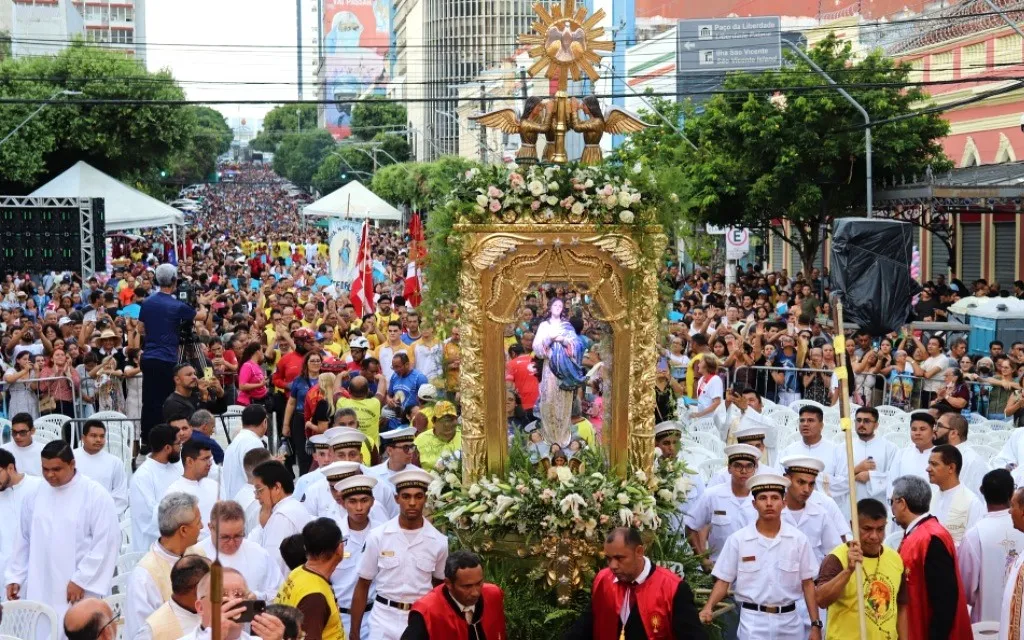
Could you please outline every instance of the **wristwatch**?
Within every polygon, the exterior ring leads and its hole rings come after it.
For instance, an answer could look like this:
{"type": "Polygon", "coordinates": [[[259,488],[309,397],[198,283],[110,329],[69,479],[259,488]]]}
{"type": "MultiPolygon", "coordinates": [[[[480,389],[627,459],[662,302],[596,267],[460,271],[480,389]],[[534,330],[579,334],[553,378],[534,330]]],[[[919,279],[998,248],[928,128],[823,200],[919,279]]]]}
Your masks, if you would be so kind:
{"type": "Polygon", "coordinates": [[[820,620],[812,620],[810,624],[812,628],[816,628],[823,629],[823,622],[820,620]]]}

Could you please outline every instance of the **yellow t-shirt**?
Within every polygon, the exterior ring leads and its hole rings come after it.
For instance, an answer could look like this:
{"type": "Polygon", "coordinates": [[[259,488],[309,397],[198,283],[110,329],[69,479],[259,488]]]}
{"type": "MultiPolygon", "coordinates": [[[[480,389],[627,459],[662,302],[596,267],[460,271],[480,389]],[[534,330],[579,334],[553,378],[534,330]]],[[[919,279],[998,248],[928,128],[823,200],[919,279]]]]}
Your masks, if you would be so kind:
{"type": "MultiPolygon", "coordinates": [[[[879,640],[897,637],[897,599],[904,569],[904,565],[899,553],[893,549],[883,546],[881,555],[877,558],[864,557],[864,583],[863,588],[865,607],[868,611],[867,620],[867,637],[872,640],[879,640]]],[[[859,617],[855,579],[849,579],[839,599],[828,608],[826,640],[846,640],[859,637],[859,617]]],[[[848,566],[848,548],[844,542],[830,552],[838,558],[844,569],[848,566]]]]}
{"type": "Polygon", "coordinates": [[[361,400],[343,397],[336,402],[336,410],[347,408],[353,409],[356,413],[359,424],[359,430],[369,439],[373,446],[379,446],[379,429],[381,410],[381,402],[375,397],[366,398],[361,400]]]}
{"type": "Polygon", "coordinates": [[[591,422],[587,418],[583,418],[580,422],[575,423],[575,427],[580,438],[584,440],[589,447],[594,447],[596,442],[596,437],[594,428],[591,422]]]}
{"type": "Polygon", "coordinates": [[[320,594],[326,599],[329,610],[328,620],[321,634],[322,640],[345,640],[345,634],[340,621],[340,614],[331,584],[327,579],[301,566],[290,572],[278,592],[275,603],[297,607],[305,597],[320,594]]]}
{"type": "Polygon", "coordinates": [[[695,368],[696,362],[702,358],[703,354],[697,354],[692,356],[687,366],[686,375],[686,395],[692,399],[696,398],[694,390],[695,376],[695,368]]]}
{"type": "Polygon", "coordinates": [[[461,428],[457,427],[455,434],[451,441],[444,442],[434,435],[433,428],[425,431],[417,436],[414,441],[420,456],[420,467],[425,470],[433,470],[442,455],[461,450],[461,428]]]}

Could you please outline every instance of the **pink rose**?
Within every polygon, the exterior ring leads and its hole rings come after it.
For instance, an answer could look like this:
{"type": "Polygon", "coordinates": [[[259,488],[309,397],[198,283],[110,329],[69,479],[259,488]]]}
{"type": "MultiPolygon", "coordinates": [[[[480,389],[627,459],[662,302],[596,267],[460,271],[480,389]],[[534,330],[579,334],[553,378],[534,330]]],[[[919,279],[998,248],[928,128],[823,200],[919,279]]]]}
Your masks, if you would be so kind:
{"type": "Polygon", "coordinates": [[[531,208],[534,212],[539,210],[541,206],[541,202],[539,200],[535,200],[530,204],[531,208]]]}
{"type": "Polygon", "coordinates": [[[489,204],[489,208],[492,213],[495,213],[501,210],[501,203],[497,200],[492,199],[489,204]]]}
{"type": "Polygon", "coordinates": [[[503,192],[493,185],[488,187],[488,196],[491,198],[500,198],[503,194],[503,192]]]}

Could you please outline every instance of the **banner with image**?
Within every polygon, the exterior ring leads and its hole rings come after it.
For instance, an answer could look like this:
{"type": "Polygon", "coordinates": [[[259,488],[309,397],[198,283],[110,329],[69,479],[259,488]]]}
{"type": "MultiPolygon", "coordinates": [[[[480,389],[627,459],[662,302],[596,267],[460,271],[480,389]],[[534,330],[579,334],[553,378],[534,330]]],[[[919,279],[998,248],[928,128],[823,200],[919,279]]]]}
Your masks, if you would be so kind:
{"type": "Polygon", "coordinates": [[[326,80],[325,126],[337,140],[351,136],[352,103],[373,84],[386,82],[386,61],[392,44],[391,23],[393,9],[392,0],[323,0],[323,50],[326,80]]]}
{"type": "Polygon", "coordinates": [[[329,245],[330,271],[332,280],[350,285],[357,275],[357,258],[362,222],[353,220],[333,219],[329,223],[329,233],[330,241],[329,245]]]}

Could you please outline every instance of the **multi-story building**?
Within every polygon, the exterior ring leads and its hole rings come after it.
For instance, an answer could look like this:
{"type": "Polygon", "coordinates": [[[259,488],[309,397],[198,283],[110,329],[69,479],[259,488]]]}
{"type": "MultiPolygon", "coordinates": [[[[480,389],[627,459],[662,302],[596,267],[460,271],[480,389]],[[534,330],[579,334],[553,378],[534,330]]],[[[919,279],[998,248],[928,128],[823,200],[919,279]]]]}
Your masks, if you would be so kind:
{"type": "Polygon", "coordinates": [[[297,97],[302,100],[312,100],[321,95],[319,73],[323,61],[322,50],[323,24],[323,0],[296,0],[296,57],[297,97]]]}
{"type": "Polygon", "coordinates": [[[109,48],[132,54],[145,65],[145,0],[74,0],[74,4],[84,19],[86,40],[95,43],[105,43],[109,48]]]}
{"type": "Polygon", "coordinates": [[[426,133],[428,107],[424,100],[426,94],[423,82],[426,76],[426,61],[423,51],[424,18],[423,13],[425,0],[394,0],[394,71],[387,89],[387,97],[406,101],[408,124],[407,136],[409,141],[412,156],[416,161],[441,155],[434,142],[426,133]]]}
{"type": "Polygon", "coordinates": [[[20,1],[2,3],[7,5],[2,11],[2,24],[0,30],[11,36],[11,55],[15,58],[54,55],[68,46],[74,38],[84,37],[84,21],[78,11],[69,0],[18,0],[20,1]]]}

